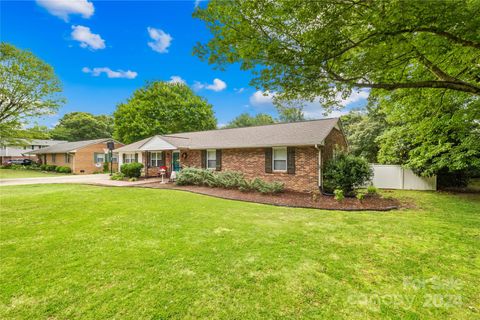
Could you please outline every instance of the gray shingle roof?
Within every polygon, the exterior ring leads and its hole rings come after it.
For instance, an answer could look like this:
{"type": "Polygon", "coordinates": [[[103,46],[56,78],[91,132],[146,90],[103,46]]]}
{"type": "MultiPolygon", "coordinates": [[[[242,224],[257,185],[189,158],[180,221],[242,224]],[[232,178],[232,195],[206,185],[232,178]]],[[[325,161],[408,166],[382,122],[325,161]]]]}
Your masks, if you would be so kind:
{"type": "Polygon", "coordinates": [[[158,136],[151,137],[120,148],[115,150],[120,152],[133,151],[140,151],[149,141],[155,137],[159,137],[169,144],[178,148],[195,149],[206,149],[245,148],[262,147],[285,146],[301,146],[321,144],[334,127],[338,124],[340,118],[329,118],[325,119],[315,120],[259,126],[239,128],[211,130],[207,131],[181,133],[158,136]]]}
{"type": "Polygon", "coordinates": [[[29,152],[25,154],[35,154],[56,153],[63,153],[70,152],[74,150],[82,148],[93,144],[109,141],[113,139],[107,138],[101,138],[103,139],[88,140],[72,142],[68,142],[56,144],[49,147],[36,150],[29,152]]]}

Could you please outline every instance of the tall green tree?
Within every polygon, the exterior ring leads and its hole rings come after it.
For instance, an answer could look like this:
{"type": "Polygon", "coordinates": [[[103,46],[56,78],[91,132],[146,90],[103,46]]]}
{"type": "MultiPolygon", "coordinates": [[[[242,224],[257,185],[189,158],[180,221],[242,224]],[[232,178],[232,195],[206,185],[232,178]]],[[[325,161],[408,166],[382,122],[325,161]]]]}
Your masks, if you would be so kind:
{"type": "Polygon", "coordinates": [[[348,141],[349,149],[354,155],[364,157],[370,162],[375,163],[379,162],[378,157],[380,146],[378,139],[380,135],[384,133],[388,125],[383,111],[377,106],[370,106],[365,110],[354,110],[341,117],[342,125],[348,141]]]}
{"type": "Polygon", "coordinates": [[[242,113],[231,121],[224,127],[227,128],[231,128],[246,127],[262,125],[266,125],[275,123],[275,120],[269,115],[268,114],[260,113],[254,116],[251,116],[247,113],[242,113]]]}
{"type": "Polygon", "coordinates": [[[157,81],[149,83],[145,86],[135,91],[132,96],[124,103],[119,104],[114,114],[115,127],[114,132],[114,137],[124,143],[131,143],[156,134],[164,134],[202,130],[215,129],[217,122],[211,105],[203,98],[197,95],[187,86],[182,84],[157,81]]]}
{"type": "Polygon", "coordinates": [[[27,121],[35,117],[53,114],[64,101],[59,94],[62,90],[60,82],[56,76],[52,67],[38,58],[30,52],[19,49],[12,45],[1,41],[0,46],[0,138],[5,141],[16,138],[22,138],[22,127],[27,121]]]}
{"type": "Polygon", "coordinates": [[[277,94],[278,99],[287,101],[297,99],[320,102],[327,109],[340,104],[339,91],[344,99],[355,88],[368,88],[388,90],[430,88],[480,95],[480,0],[449,0],[427,1],[407,0],[349,1],[327,0],[322,1],[286,0],[253,0],[237,1],[211,0],[205,9],[196,9],[194,16],[204,21],[213,36],[208,42],[196,46],[194,53],[201,58],[220,67],[234,63],[240,63],[242,69],[254,72],[253,85],[277,94]]]}
{"type": "Polygon", "coordinates": [[[464,93],[424,89],[415,91],[399,90],[391,94],[377,94],[375,98],[387,116],[388,128],[377,140],[380,145],[378,157],[380,162],[401,164],[422,175],[427,176],[440,173],[452,173],[480,169],[480,98],[464,93]]]}
{"type": "Polygon", "coordinates": [[[60,120],[58,124],[53,128],[50,134],[53,139],[75,141],[87,140],[112,137],[113,133],[113,125],[114,121],[112,116],[104,115],[95,115],[85,112],[73,112],[65,114],[60,120]]]}

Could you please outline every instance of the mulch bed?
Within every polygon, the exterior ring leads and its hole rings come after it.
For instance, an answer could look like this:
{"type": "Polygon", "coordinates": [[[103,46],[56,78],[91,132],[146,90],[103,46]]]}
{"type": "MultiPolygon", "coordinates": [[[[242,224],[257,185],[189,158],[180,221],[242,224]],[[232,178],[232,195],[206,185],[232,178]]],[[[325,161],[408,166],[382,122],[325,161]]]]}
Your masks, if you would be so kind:
{"type": "Polygon", "coordinates": [[[313,199],[312,194],[288,191],[278,194],[263,194],[255,192],[243,192],[238,190],[215,188],[196,186],[179,186],[172,184],[148,183],[150,184],[137,185],[136,187],[168,189],[180,190],[222,198],[227,199],[274,205],[290,207],[313,208],[329,210],[364,211],[365,210],[386,211],[400,208],[400,202],[392,198],[384,198],[377,196],[371,197],[367,197],[361,201],[355,198],[346,198],[340,202],[335,200],[332,196],[318,195],[316,200],[313,199]]]}

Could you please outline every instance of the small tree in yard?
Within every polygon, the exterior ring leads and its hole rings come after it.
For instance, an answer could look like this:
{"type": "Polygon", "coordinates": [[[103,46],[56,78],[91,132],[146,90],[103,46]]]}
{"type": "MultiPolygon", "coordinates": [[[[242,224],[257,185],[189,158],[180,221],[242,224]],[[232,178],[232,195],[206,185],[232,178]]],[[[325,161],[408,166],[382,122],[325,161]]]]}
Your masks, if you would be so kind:
{"type": "Polygon", "coordinates": [[[373,170],[364,158],[355,156],[347,153],[339,153],[331,160],[327,162],[323,175],[324,181],[324,190],[330,193],[337,189],[342,190],[344,195],[353,195],[356,189],[364,185],[371,180],[373,174],[373,170]]]}
{"type": "Polygon", "coordinates": [[[127,177],[130,178],[136,178],[140,177],[142,168],[143,168],[143,164],[139,163],[130,163],[126,164],[123,164],[121,167],[121,173],[127,177]]]}

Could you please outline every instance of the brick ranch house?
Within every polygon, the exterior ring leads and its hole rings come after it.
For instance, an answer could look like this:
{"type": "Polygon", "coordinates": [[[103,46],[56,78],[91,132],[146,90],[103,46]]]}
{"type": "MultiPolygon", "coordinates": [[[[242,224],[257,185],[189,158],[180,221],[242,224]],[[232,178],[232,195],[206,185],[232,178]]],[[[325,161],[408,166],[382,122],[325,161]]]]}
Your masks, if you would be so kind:
{"type": "Polygon", "coordinates": [[[336,149],[347,149],[347,144],[339,118],[326,119],[240,128],[181,133],[165,135],[157,135],[113,150],[119,155],[119,166],[125,163],[139,162],[144,164],[144,173],[146,177],[157,176],[161,166],[167,166],[167,172],[178,171],[184,167],[194,167],[205,168],[218,171],[238,171],[244,173],[245,177],[250,179],[258,177],[267,181],[274,181],[283,182],[286,188],[294,191],[309,192],[316,191],[322,184],[322,168],[326,161],[332,157],[336,149]]]}
{"type": "MultiPolygon", "coordinates": [[[[103,139],[89,140],[73,142],[67,142],[54,145],[44,148],[28,152],[28,154],[36,155],[42,164],[49,164],[59,166],[66,166],[71,168],[73,173],[78,174],[89,174],[103,171],[103,163],[109,161],[109,153],[106,142],[113,141],[116,147],[122,146],[124,145],[109,138],[105,138],[103,139]]],[[[117,154],[113,153],[112,159],[114,170],[118,170],[117,154]]]]}

